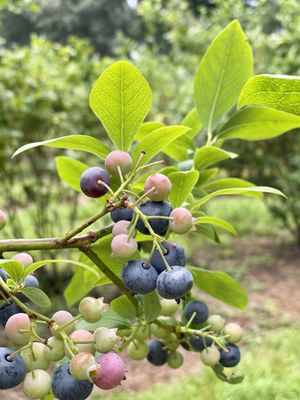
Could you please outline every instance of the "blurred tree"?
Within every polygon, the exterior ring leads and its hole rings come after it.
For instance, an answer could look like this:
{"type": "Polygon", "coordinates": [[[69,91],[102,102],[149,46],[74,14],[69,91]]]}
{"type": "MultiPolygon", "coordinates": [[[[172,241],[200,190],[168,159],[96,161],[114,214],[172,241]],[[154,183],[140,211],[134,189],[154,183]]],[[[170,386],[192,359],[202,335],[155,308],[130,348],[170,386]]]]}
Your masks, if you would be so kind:
{"type": "Polygon", "coordinates": [[[138,25],[138,21],[133,10],[128,4],[126,0],[36,0],[36,3],[39,7],[39,12],[33,13],[25,9],[20,13],[10,12],[3,15],[3,25],[2,34],[9,43],[27,44],[32,33],[40,34],[53,41],[65,43],[69,35],[75,35],[82,38],[88,38],[94,47],[102,54],[113,54],[113,50],[118,40],[118,32],[122,32],[125,36],[134,37],[138,25]]]}

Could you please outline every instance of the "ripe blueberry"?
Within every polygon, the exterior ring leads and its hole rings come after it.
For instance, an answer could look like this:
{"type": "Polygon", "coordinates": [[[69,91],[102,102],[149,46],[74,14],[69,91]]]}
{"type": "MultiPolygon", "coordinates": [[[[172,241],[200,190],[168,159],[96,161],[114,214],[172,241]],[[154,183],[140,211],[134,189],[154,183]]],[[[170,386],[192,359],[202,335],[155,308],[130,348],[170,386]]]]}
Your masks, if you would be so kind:
{"type": "Polygon", "coordinates": [[[124,266],[122,270],[122,279],[125,285],[132,293],[145,294],[149,293],[155,290],[157,278],[158,274],[154,268],[151,264],[147,264],[146,261],[140,260],[132,260],[127,262],[124,266]]]}
{"type": "Polygon", "coordinates": [[[93,198],[98,198],[106,194],[107,190],[108,190],[105,186],[97,181],[103,181],[106,185],[110,186],[110,180],[107,172],[103,169],[99,167],[92,167],[83,172],[80,179],[80,186],[83,193],[87,196],[93,198]]]}
{"type": "Polygon", "coordinates": [[[148,196],[151,200],[156,201],[162,201],[166,199],[171,190],[172,186],[171,182],[168,177],[162,174],[157,173],[152,175],[151,175],[147,178],[145,182],[144,187],[145,192],[146,192],[150,191],[148,190],[155,189],[149,193],[148,196]]]}
{"type": "MultiPolygon", "coordinates": [[[[156,202],[149,200],[139,205],[138,208],[147,216],[158,216],[157,218],[149,219],[149,223],[151,227],[156,234],[163,235],[166,233],[169,225],[169,219],[163,219],[159,218],[159,216],[164,216],[168,217],[172,210],[170,203],[166,201],[156,202]]],[[[143,221],[139,219],[136,226],[138,231],[146,235],[150,234],[143,221]]]]}
{"type": "MultiPolygon", "coordinates": [[[[164,241],[163,246],[166,250],[165,257],[167,261],[170,266],[178,265],[180,266],[184,266],[186,262],[185,252],[183,248],[178,244],[174,242],[171,244],[167,243],[169,242],[165,242],[164,241]]],[[[160,273],[166,269],[166,266],[162,257],[159,251],[156,249],[153,253],[152,257],[150,261],[151,265],[156,269],[158,273],[160,273]]]]}
{"type": "Polygon", "coordinates": [[[188,232],[192,227],[193,223],[193,219],[192,215],[189,210],[183,207],[178,207],[173,210],[170,215],[170,216],[174,219],[170,221],[170,229],[175,233],[182,234],[188,232]]]}
{"type": "Polygon", "coordinates": [[[52,379],[52,383],[51,385],[53,393],[57,399],[62,400],[84,400],[88,398],[91,393],[93,388],[93,384],[87,380],[76,380],[69,372],[69,364],[70,363],[66,362],[59,367],[54,373],[52,379]]]}
{"type": "Polygon", "coordinates": [[[183,312],[184,316],[187,321],[191,318],[194,313],[196,314],[193,319],[192,323],[197,324],[201,323],[207,320],[209,312],[206,304],[200,301],[196,300],[191,300],[186,304],[183,312]]]}
{"type": "Polygon", "coordinates": [[[122,174],[125,175],[132,169],[132,160],[131,156],[127,152],[119,150],[114,150],[116,151],[113,151],[106,157],[105,162],[105,167],[110,174],[114,175],[118,175],[118,167],[120,167],[122,174]]]}
{"type": "MultiPolygon", "coordinates": [[[[110,214],[113,221],[113,222],[117,223],[119,221],[123,220],[127,221],[131,221],[133,216],[133,209],[123,206],[124,207],[120,207],[112,211],[110,214]]],[[[129,198],[128,201],[132,201],[133,200],[129,198]]]]}
{"type": "Polygon", "coordinates": [[[220,356],[220,364],[224,366],[225,367],[233,367],[237,365],[239,363],[240,359],[240,351],[238,347],[236,345],[232,344],[227,344],[226,347],[228,351],[224,351],[226,350],[220,349],[221,358],[220,356]]]}
{"type": "Polygon", "coordinates": [[[20,384],[24,379],[26,372],[24,363],[20,355],[15,355],[11,360],[7,358],[13,353],[12,349],[5,347],[0,347],[0,390],[8,389],[12,388],[20,384]]]}
{"type": "MultiPolygon", "coordinates": [[[[33,275],[29,275],[25,278],[24,287],[24,288],[33,287],[37,288],[39,287],[39,283],[38,279],[34,276],[33,275]]],[[[30,300],[22,293],[16,293],[16,297],[21,301],[23,302],[27,302],[30,300]]]]}
{"type": "Polygon", "coordinates": [[[171,266],[171,270],[165,270],[158,276],[157,283],[156,287],[158,292],[163,298],[170,299],[178,299],[185,295],[193,286],[193,277],[190,271],[184,267],[178,266],[171,266]]]}
{"type": "Polygon", "coordinates": [[[210,347],[213,343],[212,339],[207,337],[203,338],[205,337],[195,335],[191,335],[189,339],[189,342],[191,346],[195,351],[199,351],[199,352],[203,351],[206,347],[210,347]]]}
{"type": "Polygon", "coordinates": [[[123,361],[121,357],[116,353],[112,352],[108,352],[99,356],[96,360],[100,367],[97,371],[96,370],[97,374],[93,380],[94,383],[100,388],[106,390],[111,389],[119,385],[121,381],[125,379],[125,366],[123,361]]]}
{"type": "Polygon", "coordinates": [[[155,339],[149,341],[148,346],[148,351],[147,360],[152,364],[158,366],[160,366],[166,363],[168,358],[168,352],[162,348],[166,345],[160,341],[155,339]]]}

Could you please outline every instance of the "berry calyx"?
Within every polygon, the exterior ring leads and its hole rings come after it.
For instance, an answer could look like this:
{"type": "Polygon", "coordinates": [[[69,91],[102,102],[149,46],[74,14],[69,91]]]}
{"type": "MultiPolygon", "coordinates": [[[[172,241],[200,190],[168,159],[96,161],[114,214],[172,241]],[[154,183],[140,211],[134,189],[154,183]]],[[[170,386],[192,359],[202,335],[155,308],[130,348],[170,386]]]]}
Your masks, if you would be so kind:
{"type": "Polygon", "coordinates": [[[170,229],[175,233],[182,234],[187,232],[192,228],[193,224],[193,219],[192,215],[189,210],[183,207],[179,207],[175,209],[170,213],[170,217],[174,218],[170,221],[170,229]]]}
{"type": "Polygon", "coordinates": [[[108,190],[107,187],[99,182],[100,181],[109,186],[110,182],[109,176],[105,170],[99,167],[92,167],[83,172],[80,179],[80,186],[83,193],[87,196],[93,198],[98,198],[106,194],[108,190]]]}
{"type": "Polygon", "coordinates": [[[155,173],[155,174],[149,176],[146,180],[144,186],[144,191],[146,192],[151,191],[148,193],[148,197],[152,200],[157,202],[165,200],[170,192],[172,187],[172,184],[168,177],[164,175],[159,173],[155,173]],[[150,190],[153,189],[152,191],[150,190]]]}
{"type": "Polygon", "coordinates": [[[127,152],[119,150],[114,150],[116,151],[113,151],[106,157],[105,162],[105,167],[110,174],[115,175],[119,175],[118,168],[119,167],[123,175],[126,175],[132,168],[132,160],[131,156],[127,152]]]}
{"type": "Polygon", "coordinates": [[[97,366],[95,358],[92,354],[85,352],[80,352],[71,359],[69,366],[69,371],[70,373],[75,379],[80,380],[91,380],[91,378],[95,372],[97,368],[97,366]]]}

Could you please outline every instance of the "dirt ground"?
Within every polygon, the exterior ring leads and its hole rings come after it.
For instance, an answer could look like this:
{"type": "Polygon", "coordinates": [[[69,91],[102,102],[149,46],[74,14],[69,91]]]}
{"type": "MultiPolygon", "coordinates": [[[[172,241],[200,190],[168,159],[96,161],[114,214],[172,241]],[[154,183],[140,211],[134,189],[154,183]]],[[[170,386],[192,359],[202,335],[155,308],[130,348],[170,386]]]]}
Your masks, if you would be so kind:
{"type": "MultiPolygon", "coordinates": [[[[207,302],[212,313],[222,313],[228,320],[239,321],[250,336],[253,331],[263,334],[271,329],[275,329],[281,326],[288,326],[300,322],[300,249],[293,245],[281,244],[270,238],[246,238],[234,240],[230,249],[213,246],[193,256],[194,261],[201,259],[201,265],[211,269],[223,269],[238,277],[247,289],[249,294],[249,305],[245,311],[237,311],[198,291],[199,297],[207,302]]],[[[177,370],[172,370],[167,367],[153,367],[147,361],[137,362],[125,359],[128,370],[127,379],[122,384],[122,388],[117,388],[116,391],[124,390],[131,391],[146,390],[153,382],[164,383],[179,379],[186,374],[197,374],[201,372],[201,365],[198,354],[184,351],[185,361],[183,367],[177,370]]],[[[5,400],[22,400],[26,397],[18,391],[10,390],[5,392],[5,400]]],[[[95,393],[105,396],[105,392],[96,390],[95,393]]]]}

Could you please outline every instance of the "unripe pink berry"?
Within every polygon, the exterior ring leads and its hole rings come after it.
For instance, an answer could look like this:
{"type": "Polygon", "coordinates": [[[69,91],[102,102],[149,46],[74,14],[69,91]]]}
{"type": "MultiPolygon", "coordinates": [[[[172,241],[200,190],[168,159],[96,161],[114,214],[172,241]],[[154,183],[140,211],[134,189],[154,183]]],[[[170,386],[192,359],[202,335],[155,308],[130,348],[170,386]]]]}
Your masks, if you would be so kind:
{"type": "Polygon", "coordinates": [[[1,230],[5,227],[7,220],[6,213],[5,215],[4,211],[0,210],[0,230],[1,230]]]}
{"type": "Polygon", "coordinates": [[[193,219],[192,215],[189,210],[183,207],[179,207],[175,209],[170,213],[170,217],[174,218],[170,222],[170,229],[175,233],[183,234],[184,233],[188,232],[192,227],[193,223],[193,219]]]}
{"type": "Polygon", "coordinates": [[[93,381],[95,385],[102,389],[106,390],[111,389],[119,385],[124,378],[125,380],[125,366],[123,361],[119,355],[113,352],[111,352],[100,355],[96,360],[100,367],[97,371],[97,374],[93,381]]]}
{"type": "Polygon", "coordinates": [[[70,373],[75,379],[80,380],[91,380],[91,375],[92,377],[95,370],[96,372],[97,366],[96,361],[94,356],[92,354],[85,352],[80,352],[71,359],[69,366],[69,371],[70,373]]]}
{"type": "Polygon", "coordinates": [[[25,377],[22,388],[24,393],[28,398],[33,399],[41,399],[45,397],[50,391],[51,387],[51,378],[49,374],[45,371],[40,369],[37,369],[32,372],[28,373],[25,377]]]}
{"type": "MultiPolygon", "coordinates": [[[[117,222],[116,222],[114,226],[113,225],[112,236],[114,237],[121,234],[124,234],[128,235],[130,231],[130,227],[131,221],[121,220],[117,222]]],[[[136,235],[136,231],[134,231],[132,237],[135,237],[136,235]]]]}
{"type": "Polygon", "coordinates": [[[162,201],[166,199],[171,190],[172,186],[172,184],[168,177],[162,174],[156,173],[157,174],[150,175],[146,180],[144,186],[144,191],[147,192],[152,188],[156,189],[154,190],[148,194],[148,196],[151,200],[156,201],[162,201]]]}
{"type": "Polygon", "coordinates": [[[108,352],[112,350],[117,340],[117,336],[113,330],[105,327],[99,327],[94,331],[93,336],[95,341],[95,345],[94,345],[96,350],[102,353],[104,353],[108,352]]]}
{"type": "Polygon", "coordinates": [[[33,259],[30,254],[26,253],[18,253],[12,258],[15,260],[21,263],[25,267],[27,267],[33,263],[33,259]]]}
{"type": "Polygon", "coordinates": [[[121,259],[125,259],[127,260],[133,257],[136,252],[138,247],[136,242],[133,238],[129,238],[129,236],[125,234],[121,234],[114,237],[111,243],[111,247],[112,249],[113,255],[121,259]]]}
{"type": "Polygon", "coordinates": [[[90,297],[85,297],[80,301],[79,306],[79,311],[86,322],[93,323],[98,322],[102,317],[105,311],[105,307],[103,302],[102,299],[98,298],[90,297]]]}
{"type": "Polygon", "coordinates": [[[220,351],[215,347],[207,347],[201,352],[200,356],[203,363],[204,364],[208,366],[211,366],[215,365],[219,362],[220,358],[220,351]]]}
{"type": "Polygon", "coordinates": [[[85,352],[93,354],[95,353],[95,350],[93,342],[94,341],[93,336],[93,334],[87,330],[83,329],[79,329],[74,331],[70,334],[70,338],[74,341],[89,341],[92,343],[80,344],[76,344],[75,342],[76,347],[78,348],[80,352],[85,352]]]}
{"type": "MultiPolygon", "coordinates": [[[[52,319],[53,320],[60,326],[67,324],[64,328],[64,331],[68,334],[70,334],[75,328],[75,323],[73,322],[69,322],[72,321],[74,319],[73,315],[69,312],[65,310],[59,310],[53,314],[52,319]]],[[[54,330],[53,329],[53,333],[56,337],[58,335],[56,331],[54,330]]]]}
{"type": "Polygon", "coordinates": [[[21,354],[23,360],[25,364],[27,372],[28,371],[34,370],[36,369],[47,370],[51,362],[47,360],[45,356],[45,350],[46,346],[42,343],[38,342],[34,342],[31,348],[27,348],[22,351],[21,354]]]}
{"type": "Polygon", "coordinates": [[[127,174],[132,168],[132,160],[131,156],[127,152],[119,150],[114,150],[116,151],[112,151],[106,158],[105,161],[105,167],[110,174],[114,175],[118,175],[118,168],[119,166],[123,175],[127,174]]]}
{"type": "Polygon", "coordinates": [[[31,323],[28,315],[24,313],[17,313],[10,317],[7,322],[5,326],[5,332],[7,336],[13,343],[17,345],[22,346],[28,343],[30,338],[30,331],[31,323]]]}

